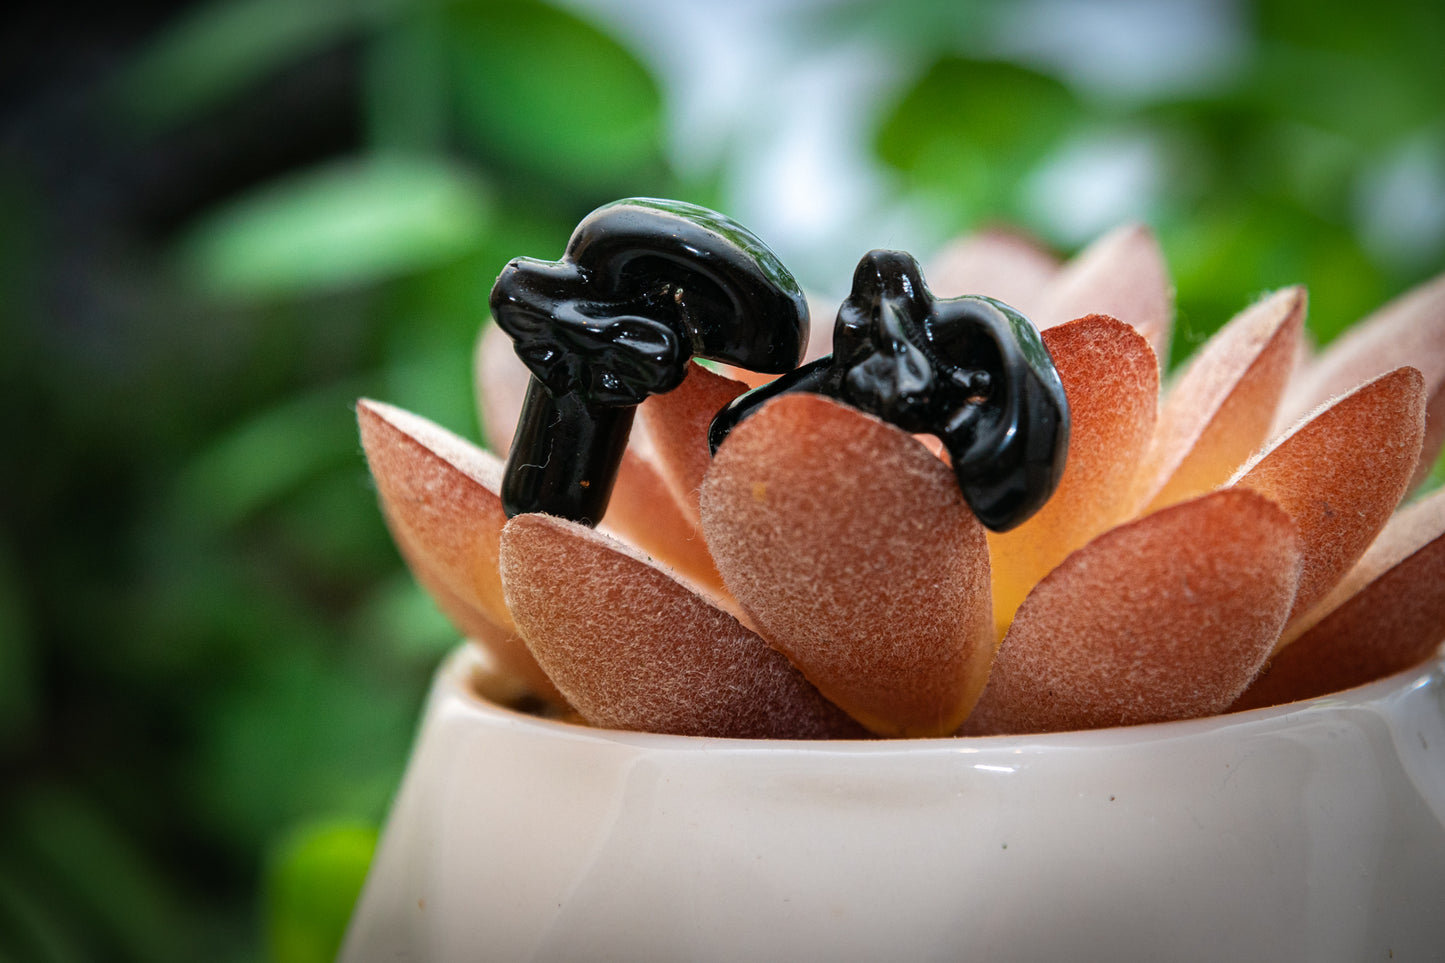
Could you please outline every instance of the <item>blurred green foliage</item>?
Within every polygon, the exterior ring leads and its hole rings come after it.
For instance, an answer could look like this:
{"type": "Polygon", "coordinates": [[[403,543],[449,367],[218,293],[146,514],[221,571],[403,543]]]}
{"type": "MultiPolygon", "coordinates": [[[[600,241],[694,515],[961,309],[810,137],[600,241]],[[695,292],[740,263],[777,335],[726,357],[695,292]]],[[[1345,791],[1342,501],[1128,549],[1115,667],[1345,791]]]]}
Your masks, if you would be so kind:
{"type": "Polygon", "coordinates": [[[453,261],[477,247],[487,230],[489,204],[477,180],[434,160],[382,156],[362,161],[350,161],[303,173],[212,213],[195,226],[183,244],[184,270],[216,296],[247,298],[294,296],[380,282],[453,261]]]}
{"type": "MultiPolygon", "coordinates": [[[[513,255],[557,256],[575,222],[595,205],[625,195],[677,196],[718,206],[717,185],[689,182],[668,165],[663,90],[634,53],[596,24],[543,3],[469,0],[212,0],[181,15],[68,102],[67,112],[0,165],[0,376],[8,419],[0,532],[0,960],[323,960],[333,953],[403,764],[428,678],[456,635],[404,572],[382,524],[355,437],[354,399],[382,397],[476,438],[469,360],[495,273],[513,255]]],[[[1439,254],[1391,260],[1368,247],[1356,214],[1362,173],[1407,143],[1445,144],[1442,6],[1389,1],[1362,7],[1275,0],[1248,3],[1249,49],[1225,84],[1204,94],[1108,99],[1035,66],[1002,61],[964,42],[999,17],[1001,4],[837,4],[794,43],[824,45],[859,36],[881,40],[916,71],[871,127],[876,160],[896,178],[897,200],[927,210],[950,232],[997,220],[1021,224],[1062,248],[1075,244],[1028,194],[1040,171],[1079,138],[1145,135],[1163,169],[1147,215],[1160,234],[1178,286],[1182,354],[1264,289],[1302,281],[1312,288],[1311,328],[1320,340],[1439,266],[1439,254]]]]}
{"type": "Polygon", "coordinates": [[[492,279],[515,253],[556,254],[583,213],[621,193],[679,194],[662,158],[661,91],[636,57],[592,24],[542,3],[221,1],[194,8],[133,54],[69,122],[86,129],[93,165],[55,193],[95,191],[95,179],[114,181],[125,202],[76,215],[46,200],[63,164],[0,164],[0,333],[26,360],[4,351],[5,400],[14,416],[0,535],[0,960],[332,959],[409,746],[429,676],[457,636],[403,571],[380,518],[355,433],[354,400],[368,394],[413,407],[465,434],[478,433],[468,363],[492,279]],[[324,142],[278,124],[302,87],[317,102],[302,111],[324,142]],[[138,152],[150,158],[137,175],[127,167],[138,152]]]}
{"type": "Polygon", "coordinates": [[[377,841],[375,827],[354,822],[334,821],[301,828],[278,846],[269,863],[266,876],[267,941],[270,958],[280,963],[329,963],[334,960],[353,904],[359,893],[377,841]]]}
{"type": "MultiPolygon", "coordinates": [[[[1060,241],[1057,222],[1031,202],[1029,191],[1040,172],[1070,139],[1142,135],[1158,148],[1159,179],[1165,184],[1143,214],[1160,235],[1176,283],[1179,332],[1174,345],[1175,364],[1262,291],[1304,282],[1311,290],[1310,330],[1322,344],[1399,290],[1439,269],[1439,256],[1395,260],[1366,252],[1355,214],[1364,170],[1422,135],[1445,145],[1445,60],[1437,52],[1445,31],[1445,5],[1391,0],[1376,5],[1260,0],[1244,7],[1251,29],[1247,59],[1209,94],[1114,95],[1072,90],[1058,78],[1014,63],[969,59],[947,50],[937,55],[891,109],[876,132],[877,155],[902,177],[902,186],[953,233],[993,220],[1029,227],[1045,240],[1060,241]]],[[[981,27],[979,6],[961,4],[945,37],[981,27]]],[[[1433,159],[1445,166],[1445,149],[1433,159]]]]}
{"type": "Polygon", "coordinates": [[[928,206],[952,222],[952,228],[962,231],[990,218],[1023,224],[1027,217],[1019,171],[1042,160],[1085,121],[1085,112],[1077,97],[1059,80],[1008,62],[971,60],[945,53],[923,73],[883,122],[877,133],[877,152],[885,162],[908,174],[911,186],[925,196],[928,206]]]}

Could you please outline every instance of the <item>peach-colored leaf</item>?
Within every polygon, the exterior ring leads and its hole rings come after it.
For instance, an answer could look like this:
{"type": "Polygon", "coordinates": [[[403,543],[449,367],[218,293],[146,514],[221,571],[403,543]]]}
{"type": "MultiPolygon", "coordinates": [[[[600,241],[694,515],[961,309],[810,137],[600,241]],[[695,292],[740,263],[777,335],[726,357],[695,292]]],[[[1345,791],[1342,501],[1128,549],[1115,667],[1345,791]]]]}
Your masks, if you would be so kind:
{"type": "Polygon", "coordinates": [[[1257,674],[1284,624],[1297,584],[1299,555],[1290,517],[1266,498],[1250,491],[1229,489],[1179,504],[1107,532],[1070,556],[1038,585],[1021,607],[997,655],[987,687],[964,731],[973,734],[1022,733],[1117,726],[1205,716],[1227,709],[1257,674]]]}
{"type": "Polygon", "coordinates": [[[493,701],[515,701],[516,689],[521,688],[528,694],[539,697],[555,708],[565,707],[566,701],[533,657],[508,617],[505,625],[499,624],[473,600],[466,599],[448,589],[444,576],[435,563],[417,551],[412,538],[388,518],[398,548],[417,582],[430,596],[444,616],[470,641],[489,657],[493,668],[493,701]],[[505,699],[495,697],[512,690],[512,697],[505,699]]]}
{"type": "Polygon", "coordinates": [[[1006,230],[987,229],[956,240],[948,245],[930,262],[927,272],[929,287],[938,297],[947,298],[969,295],[981,295],[1005,302],[1030,318],[1040,306],[1042,293],[1059,269],[1059,262],[1053,255],[1026,237],[1006,230]]]}
{"type": "Polygon", "coordinates": [[[698,522],[697,498],[703,477],[712,459],[707,439],[708,429],[717,412],[748,388],[744,383],[713,373],[693,361],[684,380],[675,390],[650,397],[639,407],[639,420],[645,425],[655,447],[656,465],[684,514],[695,526],[698,522]]]}
{"type": "Polygon", "coordinates": [[[1300,372],[1281,406],[1277,427],[1285,428],[1321,404],[1402,365],[1414,366],[1422,372],[1427,400],[1427,425],[1420,464],[1410,484],[1412,489],[1426,477],[1445,442],[1445,273],[1395,299],[1339,337],[1313,362],[1300,372]]]}
{"type": "Polygon", "coordinates": [[[1244,467],[1234,485],[1263,493],[1289,513],[1298,528],[1303,564],[1298,594],[1290,618],[1300,615],[1321,599],[1364,553],[1399,504],[1417,462],[1424,428],[1424,396],[1421,375],[1408,366],[1381,377],[1342,398],[1294,430],[1252,464],[1244,467]]]}
{"type": "Polygon", "coordinates": [[[1430,657],[1445,639],[1445,490],[1397,514],[1349,575],[1301,620],[1294,639],[1276,655],[1259,680],[1247,690],[1233,708],[1245,709],[1286,703],[1343,690],[1413,666],[1430,657]]]}
{"type": "Polygon", "coordinates": [[[551,692],[542,673],[516,639],[498,573],[498,541],[506,520],[498,494],[503,466],[495,457],[426,419],[390,405],[364,399],[356,405],[361,439],[390,530],[413,573],[460,630],[489,646],[500,663],[546,696],[551,692]]]}
{"type": "Polygon", "coordinates": [[[1115,524],[1132,508],[1133,477],[1152,437],[1158,405],[1159,378],[1157,361],[1146,340],[1132,327],[1112,318],[1094,315],[1051,328],[1042,334],[1063,383],[1070,410],[1070,444],[1065,472],[1055,493],[1040,511],[1022,525],[1006,533],[988,532],[993,584],[993,612],[1000,638],[1029,590],[1070,553],[1115,524]]]}
{"type": "MultiPolygon", "coordinates": [[[[805,292],[809,308],[808,339],[802,363],[806,363],[832,353],[834,331],[838,309],[836,300],[826,299],[812,292],[805,292]]],[[[778,376],[768,375],[768,381],[778,376]]]]}
{"type": "Polygon", "coordinates": [[[1089,245],[1058,272],[1045,293],[1033,320],[1043,329],[1091,314],[1107,314],[1135,327],[1150,343],[1160,361],[1166,361],[1173,322],[1173,289],[1160,246],[1150,228],[1137,224],[1118,227],[1089,245]]]}
{"type": "Polygon", "coordinates": [[[722,583],[695,518],[688,518],[657,466],[630,447],[624,454],[617,480],[601,529],[615,534],[674,569],[679,574],[716,597],[726,595],[722,583]]]}
{"type": "Polygon", "coordinates": [[[1192,360],[1168,394],[1161,411],[1153,445],[1140,476],[1139,504],[1155,509],[1201,494],[1222,484],[1266,441],[1275,410],[1296,358],[1306,307],[1306,293],[1300,286],[1280,290],[1243,311],[1217,332],[1192,360]]]}
{"type": "Polygon", "coordinates": [[[967,509],[950,469],[911,436],[879,420],[817,395],[796,394],[779,397],[736,426],[719,450],[702,488],[702,526],[726,584],[765,638],[786,654],[823,693],[876,733],[894,735],[936,735],[954,731],[981,691],[993,647],[986,541],[981,526],[967,509]]]}
{"type": "Polygon", "coordinates": [[[759,738],[816,738],[862,736],[861,728],[821,696],[785,658],[734,619],[608,537],[569,521],[542,515],[520,515],[508,522],[501,541],[501,563],[508,603],[531,650],[575,708],[593,725],[675,734],[759,738]]]}
{"type": "Polygon", "coordinates": [[[515,353],[511,339],[495,323],[487,323],[474,349],[473,370],[478,406],[478,415],[488,448],[506,460],[531,375],[525,365],[515,353]]]}

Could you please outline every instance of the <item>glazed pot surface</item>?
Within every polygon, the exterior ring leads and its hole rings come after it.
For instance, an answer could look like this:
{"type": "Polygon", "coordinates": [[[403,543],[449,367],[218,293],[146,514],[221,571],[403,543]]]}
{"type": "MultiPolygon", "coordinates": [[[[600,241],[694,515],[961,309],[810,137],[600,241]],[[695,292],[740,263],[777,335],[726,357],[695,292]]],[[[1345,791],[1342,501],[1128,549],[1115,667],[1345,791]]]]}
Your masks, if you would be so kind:
{"type": "Polygon", "coordinates": [[[1183,722],[1036,736],[814,743],[704,739],[591,729],[522,715],[483,701],[470,684],[480,659],[464,645],[437,675],[415,749],[340,956],[350,963],[389,960],[819,960],[1260,959],[1285,960],[1436,959],[1445,944],[1445,659],[1333,696],[1285,706],[1183,722]]]}

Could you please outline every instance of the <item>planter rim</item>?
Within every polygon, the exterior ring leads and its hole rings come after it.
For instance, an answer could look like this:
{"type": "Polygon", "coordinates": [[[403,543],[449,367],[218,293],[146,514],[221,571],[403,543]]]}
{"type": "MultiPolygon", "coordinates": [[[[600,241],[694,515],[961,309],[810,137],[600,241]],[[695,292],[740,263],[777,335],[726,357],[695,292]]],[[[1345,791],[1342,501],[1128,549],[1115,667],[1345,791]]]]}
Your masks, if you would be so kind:
{"type": "Polygon", "coordinates": [[[471,717],[476,722],[565,739],[658,751],[751,754],[847,755],[868,756],[971,753],[980,751],[1037,753],[1064,750],[1115,750],[1172,740],[1187,740],[1228,730],[1239,736],[1262,734],[1326,719],[1340,708],[1380,708],[1424,688],[1445,689],[1445,650],[1413,667],[1349,689],[1281,705],[1184,720],[1038,734],[847,740],[779,740],[677,735],[592,727],[533,715],[495,703],[480,693],[473,681],[490,668],[487,657],[476,645],[465,641],[447,657],[437,672],[430,699],[433,705],[445,702],[450,713],[471,717]]]}

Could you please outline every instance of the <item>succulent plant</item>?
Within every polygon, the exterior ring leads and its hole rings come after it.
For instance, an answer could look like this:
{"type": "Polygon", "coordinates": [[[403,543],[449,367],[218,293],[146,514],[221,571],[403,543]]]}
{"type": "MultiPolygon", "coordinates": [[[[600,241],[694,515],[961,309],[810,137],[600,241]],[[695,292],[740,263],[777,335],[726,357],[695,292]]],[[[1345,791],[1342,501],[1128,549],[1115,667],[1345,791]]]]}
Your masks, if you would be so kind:
{"type": "MultiPolygon", "coordinates": [[[[980,234],[946,250],[927,272],[938,295],[985,295],[1033,319],[1056,367],[1072,418],[1068,461],[1053,497],[1022,524],[1003,533],[984,530],[936,445],[832,397],[784,391],[736,423],[710,458],[707,427],[749,385],[693,364],[677,389],[645,400],[600,530],[539,513],[507,518],[500,501],[501,460],[418,416],[371,400],[358,406],[362,437],[387,517],[403,556],[463,633],[490,652],[498,674],[586,724],[672,733],[785,738],[986,734],[1116,726],[1188,718],[1306,698],[1365,682],[1430,658],[1445,635],[1445,492],[1396,508],[1419,483],[1445,441],[1445,276],[1402,296],[1316,355],[1302,336],[1307,297],[1300,287],[1270,293],[1228,322],[1161,391],[1160,364],[1172,327],[1171,287],[1159,248],[1146,228],[1125,227],[1102,238],[1065,265],[1015,235],[980,234]]],[[[484,418],[494,450],[505,451],[526,376],[505,339],[487,332],[476,353],[484,418]]]]}

